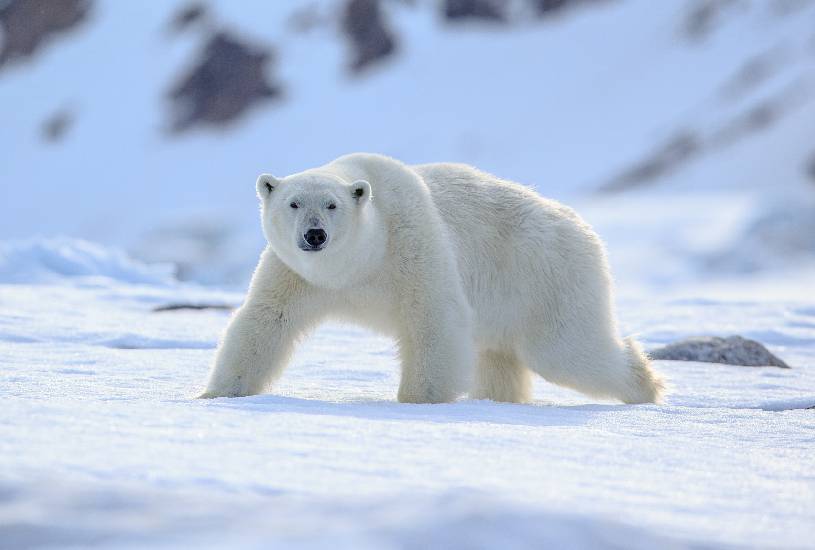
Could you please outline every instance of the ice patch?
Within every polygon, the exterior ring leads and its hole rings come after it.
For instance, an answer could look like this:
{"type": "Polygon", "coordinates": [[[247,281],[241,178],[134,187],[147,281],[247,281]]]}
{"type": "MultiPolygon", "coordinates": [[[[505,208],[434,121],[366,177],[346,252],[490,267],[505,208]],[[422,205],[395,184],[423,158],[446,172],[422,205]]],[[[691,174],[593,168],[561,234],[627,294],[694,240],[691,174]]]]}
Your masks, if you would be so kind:
{"type": "Polygon", "coordinates": [[[762,404],[760,408],[765,411],[781,412],[795,410],[806,410],[815,408],[815,397],[803,397],[799,398],[795,398],[770,400],[763,404],[762,404]]]}
{"type": "Polygon", "coordinates": [[[130,283],[163,284],[173,281],[173,267],[165,264],[149,265],[133,260],[120,250],[78,239],[62,238],[48,238],[5,241],[0,241],[0,282],[14,284],[51,283],[66,278],[93,278],[100,277],[130,283]]]}
{"type": "Polygon", "coordinates": [[[202,341],[160,338],[149,337],[135,334],[122,334],[124,335],[101,341],[100,344],[107,347],[118,349],[214,349],[216,344],[214,341],[202,341]]]}

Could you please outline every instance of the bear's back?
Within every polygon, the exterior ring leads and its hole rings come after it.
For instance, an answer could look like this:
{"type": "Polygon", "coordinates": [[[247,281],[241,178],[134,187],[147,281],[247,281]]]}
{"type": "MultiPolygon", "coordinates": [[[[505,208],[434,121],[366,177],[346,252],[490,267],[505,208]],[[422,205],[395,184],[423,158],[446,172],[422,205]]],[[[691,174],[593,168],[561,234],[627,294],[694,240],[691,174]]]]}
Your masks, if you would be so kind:
{"type": "Polygon", "coordinates": [[[409,247],[421,247],[412,229],[431,222],[423,209],[427,202],[411,199],[419,186],[426,188],[439,219],[448,229],[441,236],[454,254],[467,298],[477,314],[476,332],[484,342],[494,337],[490,327],[512,325],[516,311],[523,311],[530,299],[540,299],[539,281],[542,272],[549,274],[547,291],[557,295],[561,284],[571,284],[580,278],[580,263],[603,254],[594,235],[573,211],[557,202],[542,197],[530,189],[463,164],[439,163],[410,166],[381,155],[356,153],[334,161],[332,169],[349,181],[362,177],[371,181],[373,201],[381,206],[395,234],[410,235],[409,247]]]}
{"type": "Polygon", "coordinates": [[[562,239],[562,231],[573,232],[574,224],[567,221],[572,215],[570,210],[556,202],[545,199],[526,187],[496,177],[466,165],[442,163],[421,165],[410,167],[421,176],[431,193],[433,201],[450,231],[455,243],[460,273],[471,304],[480,314],[479,318],[502,323],[501,315],[523,306],[533,290],[529,283],[535,279],[535,273],[547,268],[549,254],[559,255],[556,243],[562,239]]]}
{"type": "Polygon", "coordinates": [[[536,234],[541,237],[542,229],[563,216],[569,216],[569,209],[555,202],[543,198],[532,190],[513,182],[504,180],[465,164],[447,163],[435,163],[410,166],[419,175],[430,191],[434,204],[447,224],[465,240],[479,240],[479,246],[490,245],[504,247],[516,238],[536,234]]]}

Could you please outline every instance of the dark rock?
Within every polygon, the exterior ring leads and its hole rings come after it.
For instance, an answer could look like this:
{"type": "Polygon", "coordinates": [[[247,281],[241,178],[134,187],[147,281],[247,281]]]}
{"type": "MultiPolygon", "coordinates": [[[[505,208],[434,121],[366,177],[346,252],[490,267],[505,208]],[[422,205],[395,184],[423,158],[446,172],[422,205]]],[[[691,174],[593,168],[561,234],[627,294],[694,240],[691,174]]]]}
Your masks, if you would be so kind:
{"type": "Polygon", "coordinates": [[[43,122],[42,131],[42,138],[49,142],[57,142],[63,139],[74,123],[74,113],[70,110],[66,108],[59,110],[43,122]]]}
{"type": "Polygon", "coordinates": [[[444,7],[444,14],[445,18],[452,21],[467,20],[481,20],[497,22],[505,22],[507,19],[506,7],[507,9],[507,0],[445,0],[444,7]]]}
{"type": "Polygon", "coordinates": [[[743,0],[696,0],[686,15],[683,22],[683,33],[689,40],[698,41],[703,39],[710,35],[715,28],[720,25],[723,18],[727,12],[741,4],[743,0]]]}
{"type": "Polygon", "coordinates": [[[785,368],[790,368],[787,364],[767,350],[761,343],[738,336],[730,336],[726,338],[707,336],[709,337],[695,337],[686,339],[649,352],[648,355],[653,359],[661,360],[692,361],[716,363],[744,366],[771,366],[785,368]]]}
{"type": "Polygon", "coordinates": [[[72,29],[87,19],[91,4],[90,0],[11,0],[4,2],[0,0],[0,26],[3,30],[0,34],[0,67],[10,62],[27,58],[32,56],[54,37],[72,29]]]}
{"type": "Polygon", "coordinates": [[[341,21],[342,29],[349,41],[353,52],[353,59],[350,66],[354,72],[358,72],[374,63],[381,61],[394,53],[396,49],[396,42],[392,33],[385,24],[379,0],[349,0],[345,6],[341,21]]]}
{"type": "Polygon", "coordinates": [[[815,182],[815,153],[812,153],[809,158],[807,162],[805,167],[806,173],[814,184],[815,182]]]}
{"type": "Polygon", "coordinates": [[[722,99],[727,102],[731,102],[744,96],[756,89],[777,74],[779,69],[784,65],[784,59],[778,49],[773,49],[752,57],[740,67],[736,73],[732,76],[722,89],[722,99]]]}
{"type": "Polygon", "coordinates": [[[539,13],[543,15],[547,15],[551,13],[556,12],[569,5],[577,2],[574,0],[536,0],[534,3],[539,13]]]}
{"type": "Polygon", "coordinates": [[[233,310],[235,306],[224,304],[196,303],[172,303],[156,307],[151,311],[156,312],[181,311],[182,310],[195,311],[210,310],[229,311],[233,310]]]}
{"type": "Polygon", "coordinates": [[[281,88],[270,81],[265,71],[273,56],[272,51],[244,43],[240,39],[225,32],[219,32],[210,39],[200,56],[200,61],[170,91],[169,96],[174,105],[174,114],[171,128],[172,132],[181,132],[199,124],[224,125],[238,118],[253,105],[281,96],[281,88]]]}
{"type": "Polygon", "coordinates": [[[771,96],[763,98],[734,116],[710,135],[707,141],[711,147],[725,147],[742,140],[750,135],[762,132],[775,125],[786,117],[806,104],[811,96],[809,86],[802,81],[795,81],[771,96]]]}
{"type": "Polygon", "coordinates": [[[638,163],[627,169],[599,188],[602,192],[619,191],[642,186],[668,174],[693,158],[701,152],[701,143],[694,133],[680,132],[663,145],[638,163]]]}
{"type": "Polygon", "coordinates": [[[593,4],[612,0],[528,0],[523,4],[517,1],[507,0],[443,0],[443,10],[445,18],[451,21],[477,20],[500,23],[515,22],[526,15],[536,15],[540,17],[548,17],[560,14],[569,8],[584,4],[593,4]],[[528,6],[528,9],[517,9],[522,6],[528,6]]]}
{"type": "Polygon", "coordinates": [[[199,2],[192,2],[181,9],[176,13],[170,23],[171,32],[179,33],[202,21],[207,18],[208,12],[206,4],[199,2]]]}
{"type": "Polygon", "coordinates": [[[531,0],[539,15],[542,16],[558,15],[566,8],[570,8],[578,5],[587,4],[597,4],[603,2],[609,2],[612,0],[531,0]]]}

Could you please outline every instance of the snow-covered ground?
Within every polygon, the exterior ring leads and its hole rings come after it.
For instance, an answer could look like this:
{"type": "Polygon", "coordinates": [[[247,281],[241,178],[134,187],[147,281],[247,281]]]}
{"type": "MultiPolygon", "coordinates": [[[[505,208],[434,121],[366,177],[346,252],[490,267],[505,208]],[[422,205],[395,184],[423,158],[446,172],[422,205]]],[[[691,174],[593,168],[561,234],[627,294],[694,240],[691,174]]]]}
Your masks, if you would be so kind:
{"type": "Polygon", "coordinates": [[[190,398],[201,388],[228,313],[216,311],[153,312],[156,307],[176,302],[238,304],[242,295],[169,281],[164,270],[124,263],[118,254],[76,242],[18,245],[15,256],[0,252],[0,268],[30,256],[28,284],[0,283],[0,547],[67,546],[142,547],[467,548],[614,547],[809,547],[815,539],[815,424],[815,350],[815,300],[726,300],[678,298],[622,299],[619,306],[625,332],[639,333],[647,347],[702,332],[736,333],[760,339],[792,365],[790,370],[658,361],[672,388],[664,405],[630,406],[598,402],[538,381],[534,404],[520,405],[468,400],[446,405],[409,405],[395,402],[398,370],[391,341],[351,327],[326,326],[309,338],[271,395],[202,401],[190,398]],[[94,264],[96,275],[75,266],[94,264]]]}
{"type": "Polygon", "coordinates": [[[399,40],[394,58],[357,77],[347,74],[347,45],[336,27],[340,0],[311,1],[321,22],[308,32],[290,24],[302,1],[210,2],[210,22],[174,36],[167,24],[187,0],[146,3],[97,0],[85,25],[56,39],[28,63],[2,67],[0,84],[0,549],[45,546],[164,547],[499,548],[815,547],[815,364],[815,32],[815,0],[714,0],[705,32],[688,34],[689,14],[702,3],[687,0],[586,2],[555,17],[503,25],[445,23],[432,0],[382,3],[387,22],[399,40]],[[260,171],[285,175],[357,150],[380,152],[411,162],[462,161],[524,183],[577,209],[606,240],[617,286],[623,332],[639,334],[648,348],[696,334],[749,336],[765,344],[792,366],[790,370],[657,361],[671,388],[665,405],[629,406],[601,403],[538,381],[533,405],[465,400],[449,405],[404,405],[396,402],[397,368],[392,342],[352,327],[325,326],[307,340],[273,394],[241,399],[192,400],[201,391],[227,311],[152,311],[157,306],[181,302],[237,305],[262,246],[253,181],[260,171]],[[285,93],[226,127],[169,136],[167,90],[191,64],[213,29],[224,29],[276,51],[271,71],[285,93]],[[62,140],[43,140],[42,123],[63,110],[74,118],[62,140]]]}

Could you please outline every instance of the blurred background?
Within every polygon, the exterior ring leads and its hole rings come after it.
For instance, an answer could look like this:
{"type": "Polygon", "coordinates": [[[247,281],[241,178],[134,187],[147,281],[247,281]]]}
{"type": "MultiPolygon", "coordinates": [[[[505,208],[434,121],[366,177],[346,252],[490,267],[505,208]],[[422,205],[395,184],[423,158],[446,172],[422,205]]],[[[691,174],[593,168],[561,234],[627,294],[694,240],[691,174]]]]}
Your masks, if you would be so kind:
{"type": "Polygon", "coordinates": [[[463,161],[528,186],[577,208],[606,239],[621,293],[724,292],[737,288],[775,288],[780,296],[802,287],[784,282],[815,277],[815,0],[284,0],[123,2],[116,0],[0,0],[0,238],[23,259],[83,240],[120,249],[146,263],[169,263],[179,279],[235,288],[244,286],[263,246],[253,182],[259,172],[288,175],[354,151],[380,152],[411,163],[463,161]]]}

